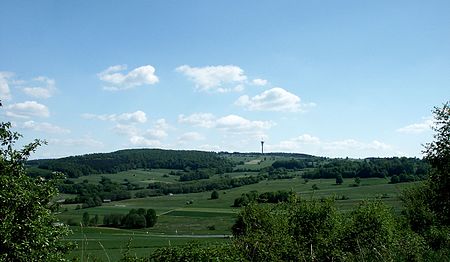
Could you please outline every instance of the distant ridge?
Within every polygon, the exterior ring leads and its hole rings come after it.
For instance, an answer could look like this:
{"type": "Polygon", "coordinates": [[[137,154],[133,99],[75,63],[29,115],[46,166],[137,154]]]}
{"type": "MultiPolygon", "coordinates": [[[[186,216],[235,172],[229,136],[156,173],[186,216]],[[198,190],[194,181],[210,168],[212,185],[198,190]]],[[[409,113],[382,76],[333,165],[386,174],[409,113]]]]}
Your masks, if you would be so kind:
{"type": "Polygon", "coordinates": [[[154,149],[126,149],[108,153],[97,153],[67,157],[55,159],[41,159],[28,161],[27,164],[33,167],[46,170],[62,172],[70,177],[76,177],[93,174],[106,173],[113,173],[140,168],[196,169],[201,168],[210,168],[223,172],[232,169],[233,165],[231,161],[214,152],[199,151],[193,150],[176,150],[154,149]]]}

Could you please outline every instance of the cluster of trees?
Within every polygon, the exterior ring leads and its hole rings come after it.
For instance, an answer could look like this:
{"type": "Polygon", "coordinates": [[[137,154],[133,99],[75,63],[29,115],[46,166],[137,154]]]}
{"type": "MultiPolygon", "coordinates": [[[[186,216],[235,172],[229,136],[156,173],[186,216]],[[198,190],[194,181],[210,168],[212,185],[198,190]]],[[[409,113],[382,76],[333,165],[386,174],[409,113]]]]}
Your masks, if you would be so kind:
{"type": "Polygon", "coordinates": [[[261,175],[265,176],[268,180],[285,179],[290,179],[295,177],[297,175],[292,172],[288,172],[288,170],[284,168],[274,168],[270,166],[270,167],[267,168],[263,170],[261,175]]]}
{"type": "Polygon", "coordinates": [[[103,200],[107,199],[113,201],[123,200],[131,198],[131,193],[127,190],[127,186],[112,181],[106,177],[102,177],[100,182],[97,184],[91,184],[86,180],[80,183],[74,183],[73,181],[65,179],[63,183],[58,184],[58,188],[61,193],[73,194],[77,194],[76,198],[69,199],[65,199],[65,203],[70,204],[78,203],[82,204],[82,208],[86,208],[91,207],[98,206],[102,205],[103,200]]]}
{"type": "Polygon", "coordinates": [[[314,166],[314,162],[310,159],[302,159],[294,160],[296,159],[292,159],[288,160],[279,160],[275,161],[272,165],[273,168],[283,168],[293,170],[300,170],[308,167],[312,167],[314,166]]]}
{"type": "Polygon", "coordinates": [[[196,169],[198,170],[179,171],[175,172],[176,171],[171,171],[170,174],[171,175],[179,176],[179,181],[182,182],[197,180],[205,179],[209,179],[211,174],[213,174],[213,171],[209,169],[200,169],[202,170],[196,169]]]}
{"type": "Polygon", "coordinates": [[[155,209],[146,209],[141,208],[137,209],[131,209],[128,214],[108,214],[103,217],[103,225],[110,227],[131,228],[135,229],[153,227],[157,221],[157,217],[155,209]]]}
{"type": "Polygon", "coordinates": [[[212,181],[208,180],[193,181],[182,183],[165,183],[157,182],[148,184],[148,189],[152,189],[154,194],[171,194],[193,193],[209,191],[216,190],[222,190],[229,189],[246,185],[254,184],[259,182],[264,178],[261,176],[246,176],[248,177],[230,178],[224,177],[217,180],[212,181]]]}
{"type": "Polygon", "coordinates": [[[266,192],[265,192],[259,195],[257,191],[250,191],[252,192],[242,194],[241,197],[235,199],[234,202],[233,206],[236,207],[240,207],[249,205],[251,203],[276,203],[285,202],[289,200],[289,198],[294,194],[291,192],[286,191],[266,192]]]}
{"type": "Polygon", "coordinates": [[[72,178],[93,174],[112,173],[140,168],[161,168],[182,170],[188,168],[194,170],[205,168],[213,169],[218,173],[231,172],[234,164],[229,160],[224,158],[213,152],[172,150],[154,149],[130,149],[128,150],[122,150],[110,153],[101,153],[67,157],[58,159],[48,159],[28,161],[28,165],[40,168],[41,169],[62,172],[72,178]]]}
{"type": "Polygon", "coordinates": [[[398,175],[393,175],[390,179],[390,183],[394,184],[398,183],[409,182],[421,180],[423,180],[423,178],[422,177],[418,177],[414,175],[404,174],[405,173],[398,175]]]}
{"type": "MultiPolygon", "coordinates": [[[[81,224],[86,227],[87,226],[97,226],[99,223],[99,217],[96,213],[96,215],[92,217],[91,218],[88,212],[84,212],[82,216],[82,219],[81,224]]],[[[67,225],[73,225],[73,224],[70,218],[67,225]]]]}
{"type": "Polygon", "coordinates": [[[391,158],[367,158],[363,160],[341,159],[328,159],[315,168],[307,171],[303,175],[303,177],[312,179],[317,178],[335,178],[339,175],[345,178],[351,178],[358,177],[362,178],[377,177],[381,177],[379,178],[404,175],[408,175],[416,180],[424,180],[426,177],[430,169],[430,165],[427,161],[415,158],[397,157],[391,158]]]}

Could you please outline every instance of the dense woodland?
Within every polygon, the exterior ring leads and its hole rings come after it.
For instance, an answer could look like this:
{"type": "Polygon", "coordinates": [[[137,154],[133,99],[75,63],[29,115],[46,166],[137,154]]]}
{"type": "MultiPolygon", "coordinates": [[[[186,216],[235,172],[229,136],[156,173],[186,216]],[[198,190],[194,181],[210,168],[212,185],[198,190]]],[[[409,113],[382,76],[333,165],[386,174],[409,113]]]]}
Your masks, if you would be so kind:
{"type": "Polygon", "coordinates": [[[63,172],[67,176],[73,178],[92,174],[113,173],[135,169],[144,168],[191,169],[207,168],[214,169],[218,173],[229,172],[232,168],[232,163],[226,159],[219,156],[215,153],[211,152],[151,149],[132,149],[128,150],[122,150],[110,153],[102,153],[68,157],[57,159],[34,160],[27,163],[31,166],[38,167],[39,169],[63,172]]]}

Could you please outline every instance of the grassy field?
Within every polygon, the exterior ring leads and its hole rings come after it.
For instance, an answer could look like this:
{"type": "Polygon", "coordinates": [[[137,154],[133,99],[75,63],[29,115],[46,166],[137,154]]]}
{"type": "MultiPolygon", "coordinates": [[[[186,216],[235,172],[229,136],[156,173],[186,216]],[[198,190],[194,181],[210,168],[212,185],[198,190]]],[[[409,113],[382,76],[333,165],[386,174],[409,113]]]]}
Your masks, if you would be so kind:
{"type": "MultiPolygon", "coordinates": [[[[147,255],[156,248],[172,245],[180,245],[192,241],[208,242],[227,241],[224,236],[231,234],[230,229],[233,224],[240,209],[232,206],[235,199],[245,193],[255,190],[260,193],[281,190],[293,191],[302,197],[308,199],[313,198],[332,197],[345,200],[336,200],[336,204],[340,211],[345,212],[353,208],[362,201],[368,199],[380,199],[392,207],[398,213],[401,209],[401,204],[398,196],[402,188],[412,184],[410,183],[398,184],[389,184],[387,179],[376,178],[362,179],[359,187],[352,186],[354,179],[344,179],[343,185],[336,185],[334,179],[317,179],[306,182],[301,178],[282,180],[265,180],[257,184],[249,185],[219,192],[219,199],[210,200],[211,192],[159,196],[139,199],[132,199],[104,204],[103,206],[76,210],[74,205],[66,205],[67,210],[58,215],[63,222],[72,219],[79,222],[84,212],[88,212],[91,216],[98,215],[101,223],[104,215],[114,213],[126,214],[131,208],[152,208],[156,210],[158,217],[158,222],[154,227],[140,230],[130,230],[96,227],[88,228],[72,227],[74,234],[67,238],[77,243],[78,248],[70,254],[70,258],[95,257],[104,261],[113,261],[119,258],[121,253],[125,250],[126,243],[131,239],[131,253],[140,256],[147,255]],[[311,189],[314,184],[319,188],[316,190],[311,189]]],[[[140,182],[159,179],[170,183],[174,176],[164,177],[168,170],[134,170],[108,176],[119,182],[128,177],[129,181],[140,182]]],[[[98,175],[88,178],[93,182],[102,176],[98,175]]],[[[246,176],[243,171],[239,176],[246,176]]]]}
{"type": "Polygon", "coordinates": [[[148,256],[151,252],[157,248],[175,245],[183,245],[193,241],[200,243],[222,243],[230,240],[222,236],[208,236],[208,237],[184,235],[180,234],[176,235],[155,234],[144,230],[130,230],[94,227],[85,228],[77,227],[72,227],[73,234],[67,240],[77,243],[78,248],[69,254],[67,258],[71,259],[75,259],[79,261],[116,261],[126,252],[134,256],[148,256]]]}

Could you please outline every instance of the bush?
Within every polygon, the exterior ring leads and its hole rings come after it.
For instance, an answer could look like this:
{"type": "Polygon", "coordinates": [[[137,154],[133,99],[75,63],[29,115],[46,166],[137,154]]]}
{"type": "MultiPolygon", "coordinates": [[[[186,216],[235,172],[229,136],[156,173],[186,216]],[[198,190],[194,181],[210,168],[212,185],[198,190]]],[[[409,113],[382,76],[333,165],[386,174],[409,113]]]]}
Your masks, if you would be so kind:
{"type": "Polygon", "coordinates": [[[211,199],[218,199],[219,198],[219,194],[215,189],[211,194],[211,199]]]}

